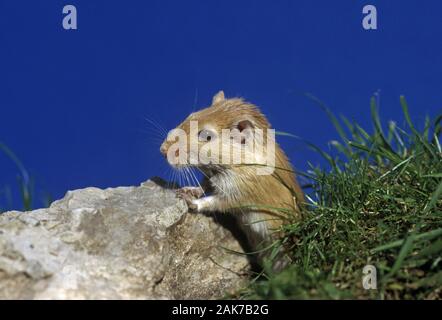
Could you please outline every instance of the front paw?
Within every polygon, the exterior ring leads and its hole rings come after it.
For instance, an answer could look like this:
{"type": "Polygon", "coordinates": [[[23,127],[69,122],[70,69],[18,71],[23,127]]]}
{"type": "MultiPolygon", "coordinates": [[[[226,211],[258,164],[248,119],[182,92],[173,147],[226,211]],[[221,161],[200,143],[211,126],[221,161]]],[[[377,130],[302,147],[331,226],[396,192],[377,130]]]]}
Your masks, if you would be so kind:
{"type": "Polygon", "coordinates": [[[199,200],[188,196],[183,196],[185,197],[179,197],[185,200],[185,201],[188,207],[189,212],[194,212],[194,213],[198,212],[198,206],[197,201],[199,200]]]}
{"type": "Polygon", "coordinates": [[[189,196],[193,198],[201,198],[204,194],[204,190],[200,187],[184,187],[177,190],[176,189],[176,194],[177,192],[178,196],[189,196]]]}
{"type": "Polygon", "coordinates": [[[195,212],[193,213],[199,212],[198,207],[198,199],[191,199],[187,201],[186,202],[189,209],[189,212],[195,212]]]}
{"type": "Polygon", "coordinates": [[[198,199],[196,198],[200,198],[204,193],[202,189],[197,187],[186,187],[176,190],[176,192],[177,196],[185,201],[188,207],[190,212],[197,212],[198,210],[198,199]]]}

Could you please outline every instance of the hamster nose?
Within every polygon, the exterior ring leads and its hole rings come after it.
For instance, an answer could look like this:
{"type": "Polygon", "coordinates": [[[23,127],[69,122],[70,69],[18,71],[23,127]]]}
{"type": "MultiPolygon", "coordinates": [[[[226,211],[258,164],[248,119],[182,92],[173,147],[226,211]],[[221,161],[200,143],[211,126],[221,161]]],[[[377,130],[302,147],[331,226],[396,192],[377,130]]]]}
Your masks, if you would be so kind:
{"type": "Polygon", "coordinates": [[[161,145],[160,150],[160,151],[163,155],[164,156],[166,157],[167,155],[167,149],[165,145],[161,145]]]}

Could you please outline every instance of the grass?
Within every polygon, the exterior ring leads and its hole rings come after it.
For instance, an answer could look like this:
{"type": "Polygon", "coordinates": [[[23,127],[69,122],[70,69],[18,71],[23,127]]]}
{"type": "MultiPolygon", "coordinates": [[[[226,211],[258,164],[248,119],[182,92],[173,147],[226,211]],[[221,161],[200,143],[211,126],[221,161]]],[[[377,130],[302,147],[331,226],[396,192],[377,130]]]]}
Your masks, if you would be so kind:
{"type": "MultiPolygon", "coordinates": [[[[17,176],[17,181],[23,210],[27,211],[32,209],[33,200],[34,192],[34,183],[28,172],[23,164],[13,151],[6,145],[0,141],[0,151],[8,157],[16,166],[19,172],[17,176]]],[[[3,198],[6,204],[0,205],[0,213],[7,210],[7,209],[11,209],[13,201],[12,198],[12,192],[10,186],[4,186],[0,191],[0,199],[3,198]]]]}
{"type": "Polygon", "coordinates": [[[277,245],[283,245],[294,262],[279,274],[273,274],[268,267],[263,275],[252,280],[248,287],[239,293],[239,297],[249,299],[442,299],[442,156],[440,140],[442,114],[434,120],[426,119],[422,130],[418,130],[411,120],[405,99],[401,96],[400,101],[407,125],[403,130],[391,121],[384,129],[379,117],[375,97],[371,101],[372,133],[343,117],[339,119],[321,103],[337,130],[340,140],[332,142],[333,152],[327,153],[315,147],[327,160],[330,166],[329,170],[311,165],[309,172],[300,173],[310,180],[312,189],[306,205],[302,221],[294,221],[283,228],[283,236],[277,245]],[[364,290],[362,283],[364,265],[375,265],[377,272],[377,290],[364,290]]]}
{"type": "MultiPolygon", "coordinates": [[[[442,114],[433,120],[427,118],[420,132],[414,125],[409,115],[406,101],[402,96],[400,100],[407,125],[403,130],[390,121],[384,130],[377,111],[376,98],[371,99],[371,114],[374,129],[372,133],[343,117],[339,120],[326,106],[321,103],[337,130],[341,141],[333,141],[334,152],[328,153],[312,145],[330,164],[329,170],[311,165],[309,172],[299,173],[310,180],[312,189],[303,213],[304,219],[285,225],[282,231],[284,235],[276,245],[283,245],[294,262],[279,274],[273,274],[268,267],[262,276],[253,279],[248,287],[238,293],[238,297],[246,299],[441,299],[442,295],[442,156],[440,141],[442,114]],[[363,267],[369,264],[377,268],[377,290],[365,290],[362,285],[363,267]]],[[[31,210],[35,186],[21,161],[6,145],[0,143],[0,150],[14,162],[19,171],[18,183],[24,210],[31,210]]],[[[4,188],[0,196],[10,197],[10,188],[4,188]]]]}

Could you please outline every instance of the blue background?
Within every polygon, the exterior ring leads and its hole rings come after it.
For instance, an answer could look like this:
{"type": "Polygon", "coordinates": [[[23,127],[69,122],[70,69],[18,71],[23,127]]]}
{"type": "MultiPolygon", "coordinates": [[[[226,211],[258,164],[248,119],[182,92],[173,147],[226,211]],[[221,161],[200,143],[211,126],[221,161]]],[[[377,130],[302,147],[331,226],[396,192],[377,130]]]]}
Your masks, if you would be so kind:
{"type": "MultiPolygon", "coordinates": [[[[90,186],[105,187],[138,184],[152,176],[170,177],[170,170],[158,151],[159,141],[155,127],[144,118],[153,119],[167,129],[173,128],[193,109],[208,105],[213,94],[222,89],[230,96],[242,96],[260,106],[276,129],[296,134],[324,148],[337,134],[324,113],[303,93],[310,92],[328,104],[333,111],[370,127],[369,97],[379,89],[382,119],[403,122],[398,95],[406,94],[415,121],[422,123],[425,115],[433,116],[442,109],[442,1],[358,1],[352,0],[320,1],[316,0],[284,1],[191,1],[32,1],[0,0],[0,140],[14,150],[37,181],[38,198],[43,190],[60,199],[67,190],[90,186]],[[378,12],[378,31],[367,31],[362,28],[362,7],[367,4],[376,4],[378,12]],[[78,12],[78,30],[65,31],[62,27],[62,7],[67,4],[76,5],[78,12]]],[[[298,169],[306,169],[308,160],[316,164],[320,159],[301,143],[281,137],[280,141],[298,169]]],[[[14,189],[14,206],[18,207],[16,184],[17,169],[7,157],[0,153],[0,186],[9,185],[14,189]]]]}

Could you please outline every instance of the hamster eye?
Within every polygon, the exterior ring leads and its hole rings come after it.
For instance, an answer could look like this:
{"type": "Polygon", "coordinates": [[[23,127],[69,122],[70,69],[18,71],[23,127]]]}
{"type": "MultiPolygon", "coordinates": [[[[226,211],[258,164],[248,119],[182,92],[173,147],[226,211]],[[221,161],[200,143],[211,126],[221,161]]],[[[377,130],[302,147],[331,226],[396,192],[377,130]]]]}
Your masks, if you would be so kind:
{"type": "Polygon", "coordinates": [[[208,142],[215,138],[215,134],[211,131],[206,129],[202,129],[198,134],[198,137],[199,141],[204,142],[208,142]]]}

